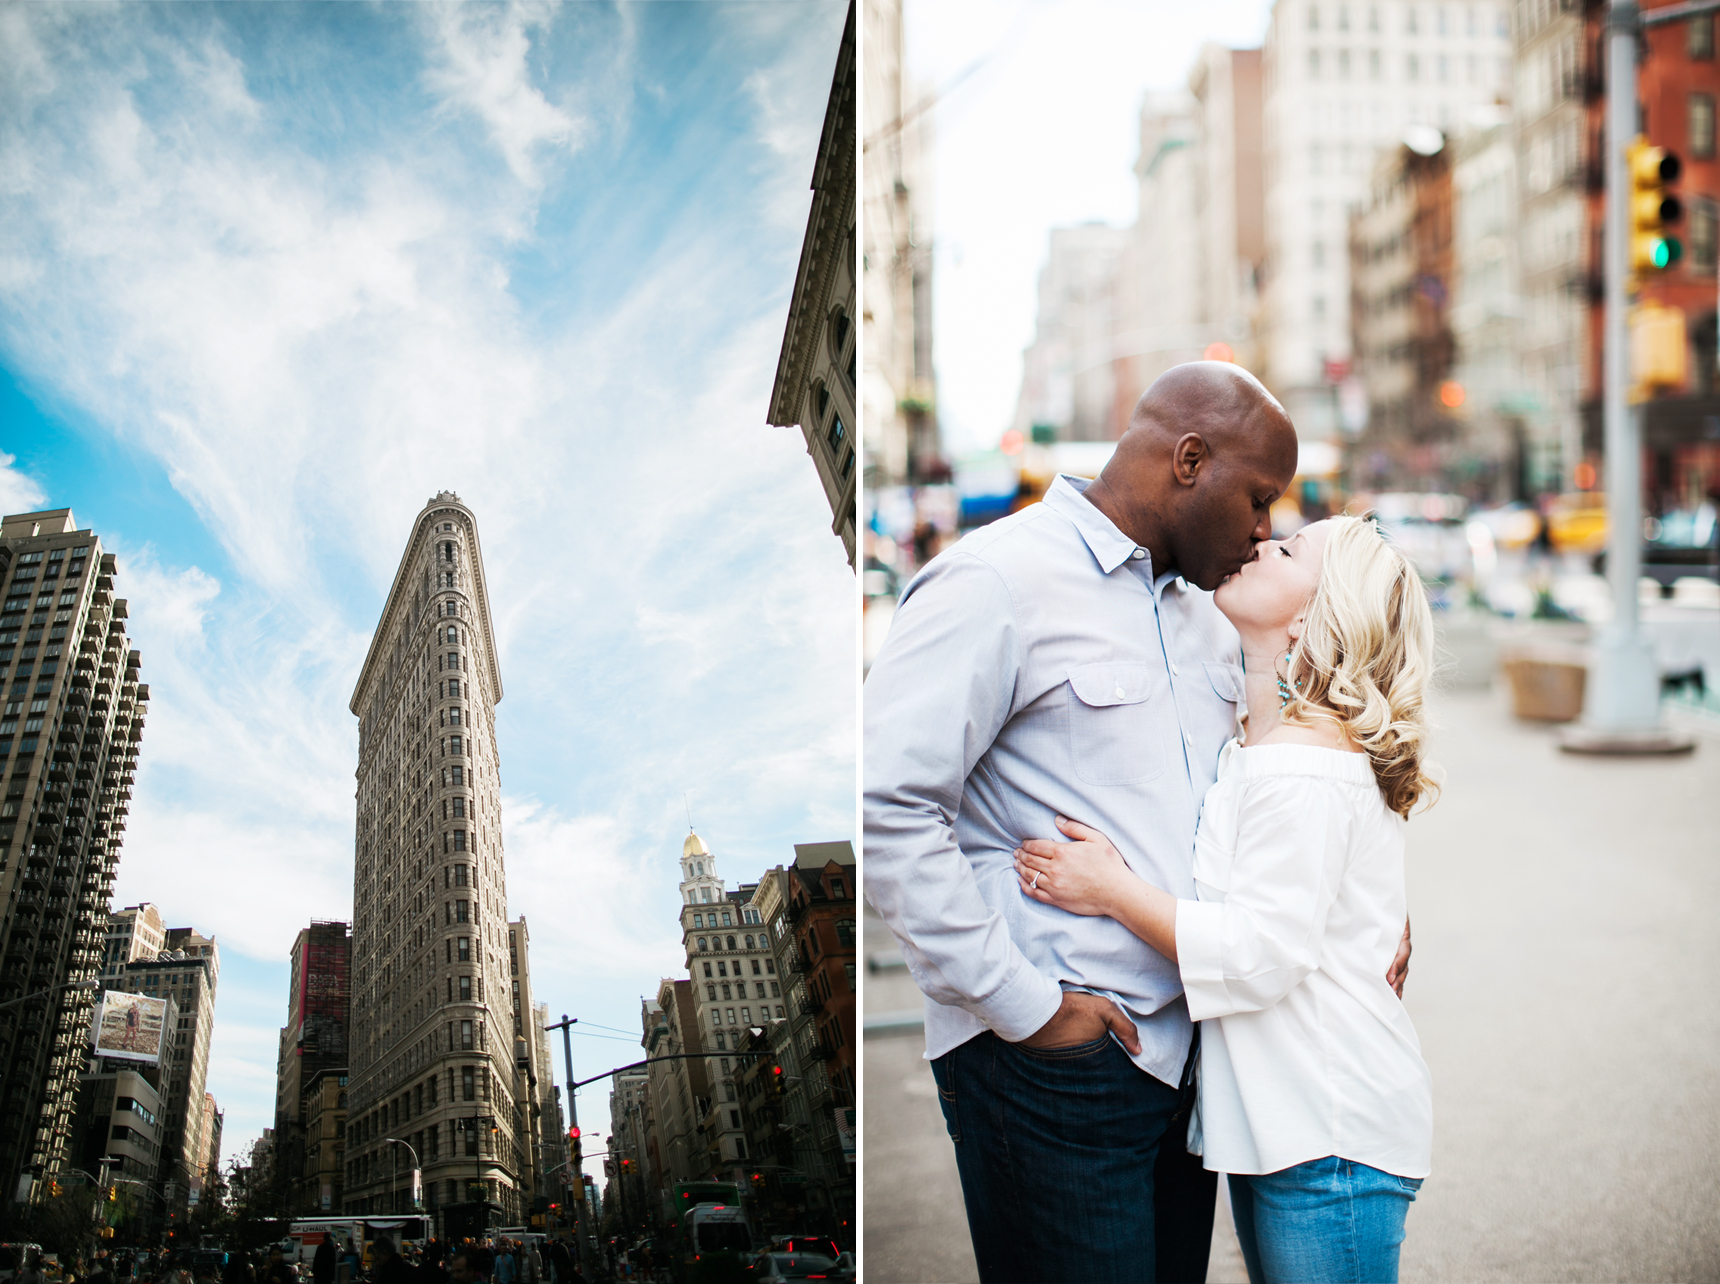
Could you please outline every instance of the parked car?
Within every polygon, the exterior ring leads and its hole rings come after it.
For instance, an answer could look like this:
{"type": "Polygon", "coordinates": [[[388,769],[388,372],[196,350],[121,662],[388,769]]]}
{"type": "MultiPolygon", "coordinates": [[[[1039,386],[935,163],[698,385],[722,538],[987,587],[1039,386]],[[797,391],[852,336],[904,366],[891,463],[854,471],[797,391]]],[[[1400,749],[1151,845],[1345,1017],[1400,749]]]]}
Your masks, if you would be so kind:
{"type": "Polygon", "coordinates": [[[1655,580],[1665,588],[1681,578],[1692,576],[1720,580],[1720,516],[1713,501],[1705,501],[1692,508],[1673,511],[1645,521],[1645,540],[1642,561],[1642,574],[1655,580]]]}

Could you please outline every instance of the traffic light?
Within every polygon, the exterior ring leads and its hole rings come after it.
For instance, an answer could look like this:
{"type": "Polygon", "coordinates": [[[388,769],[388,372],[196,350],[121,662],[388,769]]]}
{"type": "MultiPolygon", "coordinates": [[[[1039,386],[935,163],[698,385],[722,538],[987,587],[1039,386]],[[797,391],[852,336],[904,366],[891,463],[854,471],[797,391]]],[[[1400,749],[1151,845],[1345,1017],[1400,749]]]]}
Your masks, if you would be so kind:
{"type": "Polygon", "coordinates": [[[785,1093],[786,1079],[782,1066],[778,1063],[771,1066],[771,1080],[772,1090],[775,1095],[781,1096],[785,1093]]]}
{"type": "Polygon", "coordinates": [[[49,1187],[51,1197],[58,1198],[61,1194],[61,1187],[59,1181],[51,1179],[49,1187]]]}
{"type": "Polygon", "coordinates": [[[1681,164],[1677,156],[1638,137],[1627,149],[1627,163],[1630,179],[1630,266],[1633,271],[1649,272],[1667,269],[1677,263],[1683,256],[1683,244],[1667,230],[1683,216],[1682,204],[1677,196],[1666,191],[1667,185],[1677,181],[1681,173],[1681,164]]]}
{"type": "Polygon", "coordinates": [[[751,1184],[755,1190],[762,1190],[765,1183],[764,1174],[755,1171],[751,1178],[751,1184]]]}
{"type": "Polygon", "coordinates": [[[582,1155],[581,1140],[581,1129],[575,1124],[568,1129],[568,1138],[572,1153],[572,1161],[571,1166],[574,1173],[578,1174],[581,1170],[582,1155]]]}
{"type": "Polygon", "coordinates": [[[1630,364],[1634,395],[1640,398],[1660,390],[1681,388],[1687,379],[1687,349],[1686,318],[1682,310],[1650,301],[1633,308],[1629,316],[1630,364]]]}

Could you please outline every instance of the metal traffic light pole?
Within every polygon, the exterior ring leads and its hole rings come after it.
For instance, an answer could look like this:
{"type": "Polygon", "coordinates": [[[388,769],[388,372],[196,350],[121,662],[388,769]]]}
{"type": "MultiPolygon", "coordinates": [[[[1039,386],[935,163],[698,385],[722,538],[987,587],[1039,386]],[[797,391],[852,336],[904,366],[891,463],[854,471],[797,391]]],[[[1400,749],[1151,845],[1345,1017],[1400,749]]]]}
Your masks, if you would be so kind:
{"type": "Polygon", "coordinates": [[[1637,46],[1643,24],[1636,0],[1612,0],[1607,19],[1607,114],[1604,133],[1606,197],[1604,227],[1603,418],[1608,525],[1607,568],[1613,607],[1613,620],[1600,631],[1582,722],[1565,733],[1560,746],[1568,751],[1609,754],[1678,752],[1693,747],[1693,740],[1668,731],[1661,722],[1659,676],[1652,647],[1639,629],[1638,590],[1643,532],[1641,493],[1641,409],[1631,406],[1628,320],[1632,215],[1627,151],[1638,133],[1637,46]]]}
{"type": "Polygon", "coordinates": [[[596,1262],[596,1246],[589,1203],[585,1195],[578,1127],[577,1108],[575,1091],[578,1085],[574,1080],[571,1064],[571,1026],[579,1021],[563,1013],[561,1023],[544,1025],[545,1030],[561,1029],[564,1040],[564,1062],[568,1085],[567,1098],[571,1148],[571,1176],[577,1195],[575,1202],[582,1210],[577,1214],[579,1229],[589,1243],[592,1255],[590,1260],[596,1262]]]}

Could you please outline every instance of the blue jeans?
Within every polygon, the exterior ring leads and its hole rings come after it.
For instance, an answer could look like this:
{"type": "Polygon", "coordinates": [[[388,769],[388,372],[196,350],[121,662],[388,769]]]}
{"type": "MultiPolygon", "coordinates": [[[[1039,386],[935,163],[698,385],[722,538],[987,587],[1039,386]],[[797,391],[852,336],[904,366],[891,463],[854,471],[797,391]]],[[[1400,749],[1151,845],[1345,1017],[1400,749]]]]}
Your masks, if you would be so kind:
{"type": "Polygon", "coordinates": [[[1421,1179],[1401,1178],[1350,1160],[1329,1156],[1265,1175],[1229,1175],[1229,1185],[1235,1226],[1251,1284],[1396,1284],[1407,1209],[1422,1185],[1421,1179]]]}
{"type": "Polygon", "coordinates": [[[1169,1087],[1140,1070],[1109,1034],[1090,1043],[1048,1050],[1025,1049],[986,1032],[932,1062],[946,1124],[955,1149],[979,1277],[985,1284],[1072,1281],[1185,1284],[1205,1279],[1217,1181],[1184,1146],[1188,1093],[1169,1087]]]}

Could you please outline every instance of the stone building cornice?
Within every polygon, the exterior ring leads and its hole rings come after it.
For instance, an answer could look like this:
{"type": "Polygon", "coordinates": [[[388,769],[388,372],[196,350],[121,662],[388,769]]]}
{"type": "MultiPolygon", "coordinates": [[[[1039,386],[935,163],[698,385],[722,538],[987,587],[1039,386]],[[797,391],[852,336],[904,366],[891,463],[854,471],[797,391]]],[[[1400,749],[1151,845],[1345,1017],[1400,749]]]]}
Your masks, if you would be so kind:
{"type": "Polygon", "coordinates": [[[838,56],[811,184],[815,193],[809,217],[771,399],[768,422],[775,426],[797,426],[815,352],[827,319],[823,304],[837,268],[837,250],[856,222],[856,144],[855,9],[851,3],[838,56]]]}

